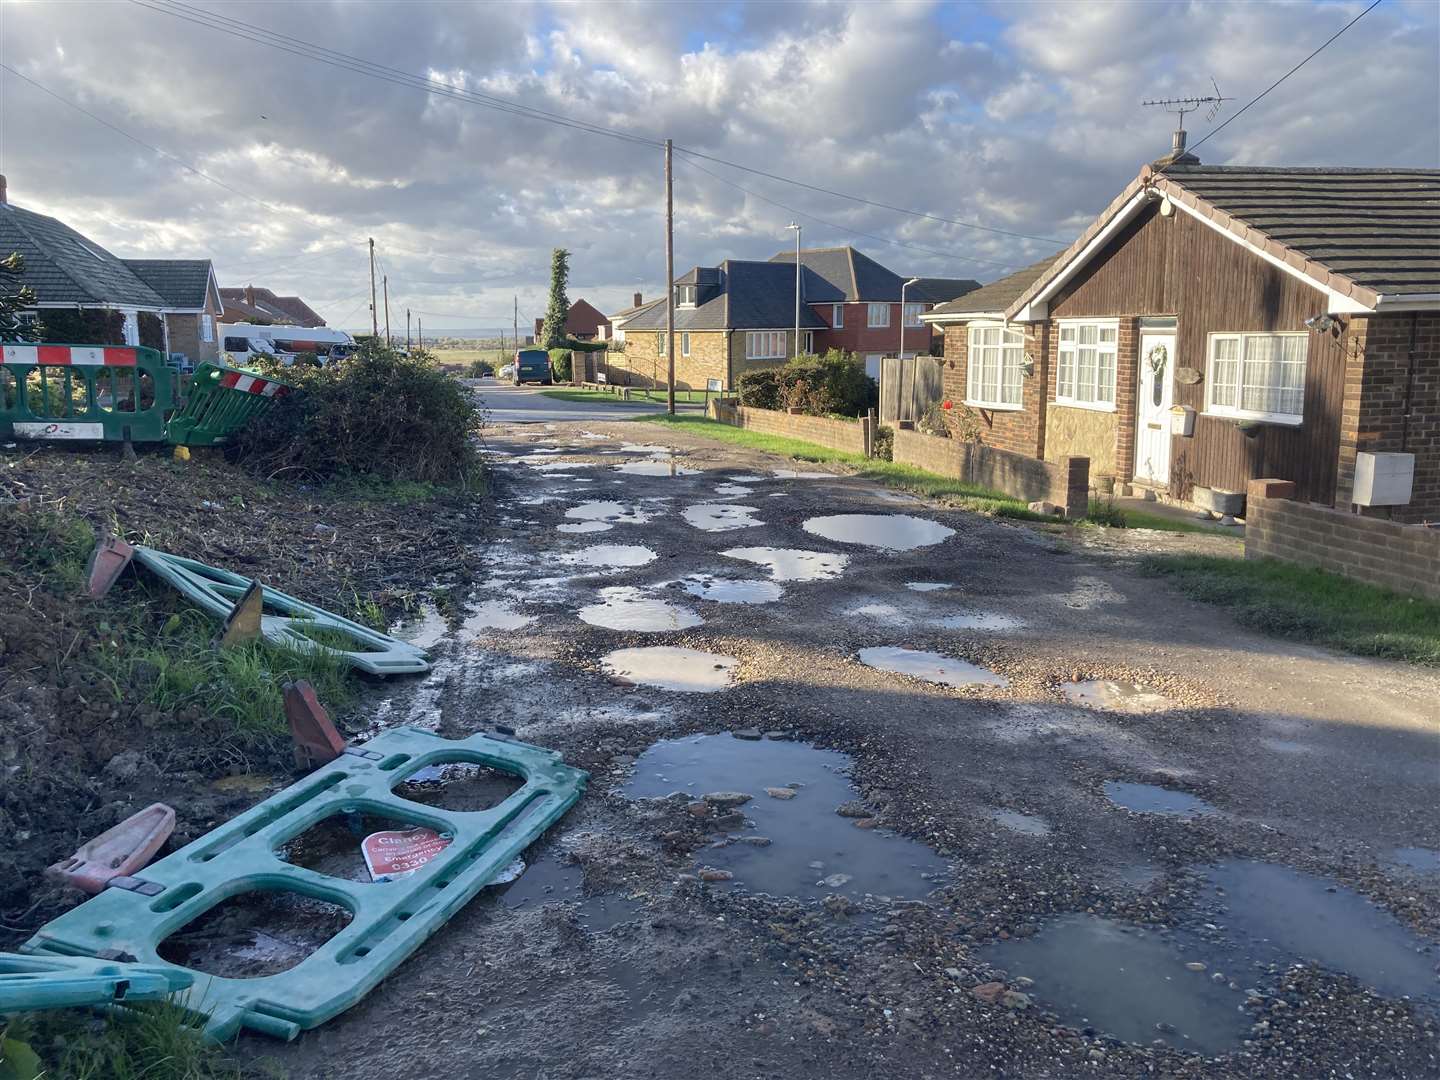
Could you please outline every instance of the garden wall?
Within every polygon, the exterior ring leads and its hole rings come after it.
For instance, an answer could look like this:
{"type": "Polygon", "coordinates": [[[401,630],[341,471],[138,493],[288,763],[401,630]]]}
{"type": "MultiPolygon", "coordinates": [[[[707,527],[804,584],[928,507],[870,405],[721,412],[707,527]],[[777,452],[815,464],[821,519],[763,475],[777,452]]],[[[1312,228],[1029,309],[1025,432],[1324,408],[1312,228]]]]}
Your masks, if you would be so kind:
{"type": "Polygon", "coordinates": [[[894,433],[893,461],[1002,492],[1029,502],[1044,500],[1061,506],[1068,518],[1083,519],[1088,513],[1089,489],[1089,459],[1084,457],[1066,457],[1056,462],[1044,461],[981,444],[953,438],[943,438],[898,429],[894,433]]]}
{"type": "Polygon", "coordinates": [[[865,425],[861,422],[835,419],[744,407],[713,399],[709,405],[711,418],[726,424],[767,434],[812,442],[833,449],[862,455],[866,453],[865,425]]]}
{"type": "Polygon", "coordinates": [[[1359,580],[1407,594],[1440,599],[1440,529],[1363,516],[1323,506],[1293,501],[1295,485],[1287,481],[1257,479],[1249,484],[1245,523],[1245,558],[1268,557],[1329,570],[1359,580]]]}

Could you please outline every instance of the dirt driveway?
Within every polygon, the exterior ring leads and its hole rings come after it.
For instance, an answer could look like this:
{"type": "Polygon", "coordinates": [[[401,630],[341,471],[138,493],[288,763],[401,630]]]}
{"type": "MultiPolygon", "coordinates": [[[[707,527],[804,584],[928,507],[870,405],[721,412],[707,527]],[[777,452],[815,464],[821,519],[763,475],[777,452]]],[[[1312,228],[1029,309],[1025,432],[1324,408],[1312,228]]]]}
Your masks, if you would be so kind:
{"type": "Polygon", "coordinates": [[[247,1036],[241,1050],[273,1057],[294,1076],[536,1078],[1083,1076],[1257,1077],[1437,1075],[1440,931],[1440,681],[1435,672],[1260,639],[1134,572],[1122,557],[1029,529],[939,508],[818,469],[635,424],[518,426],[492,435],[500,520],[489,573],[465,625],[443,632],[437,671],[380,703],[376,723],[417,723],[456,737],[499,724],[591,771],[589,794],[529,855],[526,874],[472,903],[385,984],[339,1019],[285,1047],[247,1036]]]}

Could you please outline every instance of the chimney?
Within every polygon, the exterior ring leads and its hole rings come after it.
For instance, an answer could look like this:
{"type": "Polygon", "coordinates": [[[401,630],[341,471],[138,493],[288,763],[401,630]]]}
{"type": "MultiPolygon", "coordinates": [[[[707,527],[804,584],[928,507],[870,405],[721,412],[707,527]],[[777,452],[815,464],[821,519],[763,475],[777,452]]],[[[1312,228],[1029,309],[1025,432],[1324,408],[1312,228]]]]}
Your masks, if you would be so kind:
{"type": "Polygon", "coordinates": [[[244,300],[247,305],[252,307],[255,306],[255,295],[253,286],[247,285],[244,291],[244,300]]]}
{"type": "Polygon", "coordinates": [[[1172,133],[1172,148],[1170,152],[1152,163],[1153,167],[1162,167],[1175,164],[1184,165],[1197,165],[1201,163],[1199,157],[1187,151],[1187,134],[1183,127],[1172,133]]]}
{"type": "MultiPolygon", "coordinates": [[[[643,302],[642,293],[636,291],[633,295],[633,307],[637,307],[641,306],[643,302]]],[[[3,177],[0,177],[0,201],[3,201],[3,177]]]]}
{"type": "Polygon", "coordinates": [[[0,205],[8,204],[7,187],[7,182],[4,175],[0,173],[0,205]]]}

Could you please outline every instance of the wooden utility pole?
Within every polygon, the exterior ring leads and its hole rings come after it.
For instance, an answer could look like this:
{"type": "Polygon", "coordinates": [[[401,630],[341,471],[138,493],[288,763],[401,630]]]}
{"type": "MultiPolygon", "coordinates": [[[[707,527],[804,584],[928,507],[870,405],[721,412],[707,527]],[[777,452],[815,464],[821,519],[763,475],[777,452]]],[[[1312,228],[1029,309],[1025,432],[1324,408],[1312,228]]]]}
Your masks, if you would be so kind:
{"type": "Polygon", "coordinates": [[[513,332],[515,349],[518,351],[519,347],[518,340],[518,294],[513,296],[513,332]]]}
{"type": "Polygon", "coordinates": [[[378,311],[376,301],[375,262],[374,252],[375,244],[372,236],[369,240],[369,253],[371,296],[372,326],[372,336],[378,339],[378,311]]]}
{"type": "Polygon", "coordinates": [[[386,342],[388,348],[392,343],[391,331],[390,324],[390,316],[388,302],[388,273],[382,277],[386,333],[386,342]]]}
{"type": "Polygon", "coordinates": [[[423,318],[417,316],[417,338],[419,348],[423,351],[424,347],[423,338],[423,318]]]}
{"type": "Polygon", "coordinates": [[[407,352],[411,351],[412,347],[411,328],[411,310],[407,307],[406,311],[407,323],[407,352]]]}
{"type": "Polygon", "coordinates": [[[666,345],[667,367],[667,412],[672,415],[676,414],[674,382],[675,382],[674,343],[675,334],[674,315],[673,193],[672,140],[667,138],[665,142],[664,167],[665,183],[666,223],[665,253],[666,257],[666,306],[667,318],[666,345]]]}

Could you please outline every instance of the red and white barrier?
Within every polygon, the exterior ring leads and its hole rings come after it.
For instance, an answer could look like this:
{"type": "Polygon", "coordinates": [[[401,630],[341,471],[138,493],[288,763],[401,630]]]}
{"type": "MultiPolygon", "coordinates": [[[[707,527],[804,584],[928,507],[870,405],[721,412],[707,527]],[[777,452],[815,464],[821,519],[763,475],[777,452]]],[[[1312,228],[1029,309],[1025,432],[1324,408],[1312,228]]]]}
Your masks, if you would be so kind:
{"type": "Polygon", "coordinates": [[[237,370],[227,370],[222,376],[219,386],[240,392],[272,397],[282,396],[290,389],[285,385],[237,370]]]}
{"type": "Polygon", "coordinates": [[[132,347],[44,345],[7,344],[3,348],[3,362],[7,364],[73,366],[135,367],[137,363],[137,350],[132,347]]]}

